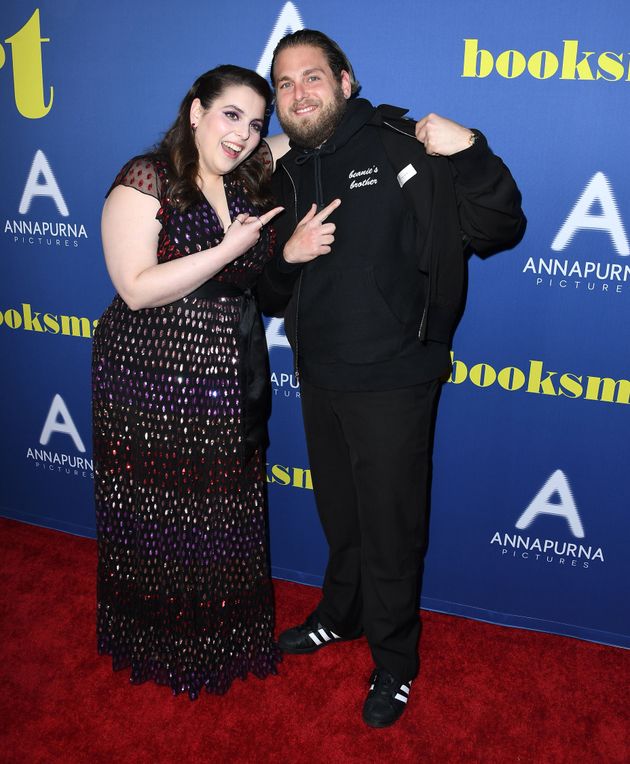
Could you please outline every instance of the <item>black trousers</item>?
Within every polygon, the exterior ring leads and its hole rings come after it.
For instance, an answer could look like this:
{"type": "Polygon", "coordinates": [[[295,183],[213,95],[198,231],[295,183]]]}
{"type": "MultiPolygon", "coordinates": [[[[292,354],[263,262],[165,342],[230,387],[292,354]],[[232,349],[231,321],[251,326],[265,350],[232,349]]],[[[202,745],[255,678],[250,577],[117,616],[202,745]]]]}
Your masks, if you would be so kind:
{"type": "Polygon", "coordinates": [[[376,667],[388,670],[402,681],[412,679],[418,673],[419,595],[427,532],[427,507],[434,419],[441,382],[435,381],[395,390],[362,392],[330,391],[302,382],[301,395],[307,444],[317,507],[329,548],[329,558],[323,586],[323,597],[317,610],[321,623],[343,637],[352,638],[365,632],[376,667]]]}

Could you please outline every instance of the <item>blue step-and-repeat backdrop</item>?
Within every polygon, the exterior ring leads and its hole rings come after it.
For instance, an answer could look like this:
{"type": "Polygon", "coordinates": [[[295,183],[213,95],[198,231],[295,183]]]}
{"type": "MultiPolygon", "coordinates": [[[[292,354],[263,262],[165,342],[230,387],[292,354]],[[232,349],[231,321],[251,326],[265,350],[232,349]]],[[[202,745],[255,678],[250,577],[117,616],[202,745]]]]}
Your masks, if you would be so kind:
{"type": "MultiPolygon", "coordinates": [[[[2,473],[0,511],[6,516],[83,535],[94,535],[90,394],[90,350],[94,325],[113,294],[100,246],[99,221],[104,194],[125,160],[151,146],[171,123],[181,99],[196,75],[220,63],[235,63],[268,73],[272,48],[283,33],[305,26],[324,30],[346,48],[368,99],[407,107],[418,118],[432,111],[483,130],[520,183],[529,226],[519,247],[487,259],[471,258],[467,309],[455,338],[453,375],[444,388],[437,423],[431,533],[422,604],[430,609],[630,647],[630,491],[628,439],[630,428],[630,49],[628,0],[532,0],[517,2],[329,0],[295,2],[244,0],[237,5],[206,0],[83,3],[72,0],[9,0],[0,13],[0,111],[2,115],[0,333],[2,364],[0,454],[2,473]]],[[[321,583],[326,551],[315,510],[300,416],[300,396],[281,319],[267,322],[274,400],[268,468],[272,568],[275,576],[312,584],[321,583]]]]}

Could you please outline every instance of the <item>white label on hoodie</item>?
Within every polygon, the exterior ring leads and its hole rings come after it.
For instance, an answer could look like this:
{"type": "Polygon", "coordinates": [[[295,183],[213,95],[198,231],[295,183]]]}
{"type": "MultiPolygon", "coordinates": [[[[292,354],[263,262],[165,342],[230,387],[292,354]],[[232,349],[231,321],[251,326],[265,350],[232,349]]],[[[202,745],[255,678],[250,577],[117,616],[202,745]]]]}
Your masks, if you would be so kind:
{"type": "Polygon", "coordinates": [[[397,178],[399,184],[402,189],[405,183],[417,174],[416,170],[411,163],[409,164],[398,173],[397,178]]]}

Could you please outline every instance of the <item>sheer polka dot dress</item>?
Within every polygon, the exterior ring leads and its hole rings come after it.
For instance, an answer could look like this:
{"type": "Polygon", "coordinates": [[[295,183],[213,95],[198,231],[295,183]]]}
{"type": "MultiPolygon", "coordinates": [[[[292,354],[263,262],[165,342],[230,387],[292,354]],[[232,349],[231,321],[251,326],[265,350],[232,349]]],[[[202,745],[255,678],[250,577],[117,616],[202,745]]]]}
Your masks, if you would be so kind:
{"type": "MultiPolygon", "coordinates": [[[[93,352],[93,423],[98,554],[97,603],[97,639],[99,652],[111,656],[114,669],[129,668],[132,684],[152,680],[195,699],[201,691],[224,694],[236,677],[244,679],[250,672],[261,678],[275,672],[280,653],[273,639],[273,602],[267,562],[264,457],[262,447],[249,454],[243,450],[243,391],[241,387],[239,330],[241,299],[235,296],[189,297],[163,307],[131,311],[117,295],[96,328],[93,352]]],[[[224,235],[219,219],[204,199],[182,214],[167,202],[168,177],[165,165],[156,159],[138,158],[125,165],[115,182],[154,196],[161,204],[157,217],[162,226],[158,246],[159,263],[218,245],[224,235]]],[[[270,231],[266,229],[255,247],[217,274],[216,281],[243,289],[251,288],[271,252],[270,231]]],[[[230,215],[254,211],[237,183],[225,180],[230,215]]]]}

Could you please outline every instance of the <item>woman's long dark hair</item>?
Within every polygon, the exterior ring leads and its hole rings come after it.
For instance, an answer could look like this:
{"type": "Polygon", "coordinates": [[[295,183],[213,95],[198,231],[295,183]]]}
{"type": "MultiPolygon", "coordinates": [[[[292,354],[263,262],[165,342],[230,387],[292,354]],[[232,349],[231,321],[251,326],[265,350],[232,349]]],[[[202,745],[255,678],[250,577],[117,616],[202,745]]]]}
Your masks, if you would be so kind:
{"type": "MultiPolygon", "coordinates": [[[[190,109],[193,101],[198,97],[203,108],[208,109],[213,102],[229,86],[247,86],[260,95],[266,103],[266,112],[270,111],[273,95],[268,82],[254,71],[231,65],[222,65],[202,74],[195,82],[181,103],[176,120],[153,151],[167,160],[171,171],[171,182],[169,192],[170,201],[181,211],[198,201],[201,193],[198,186],[199,156],[190,122],[190,109]]],[[[265,162],[261,151],[257,148],[255,152],[231,172],[228,177],[240,181],[244,187],[250,201],[261,210],[271,207],[273,203],[270,187],[271,168],[265,162]]]]}

